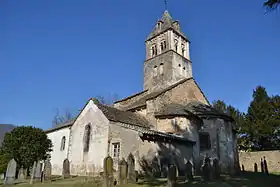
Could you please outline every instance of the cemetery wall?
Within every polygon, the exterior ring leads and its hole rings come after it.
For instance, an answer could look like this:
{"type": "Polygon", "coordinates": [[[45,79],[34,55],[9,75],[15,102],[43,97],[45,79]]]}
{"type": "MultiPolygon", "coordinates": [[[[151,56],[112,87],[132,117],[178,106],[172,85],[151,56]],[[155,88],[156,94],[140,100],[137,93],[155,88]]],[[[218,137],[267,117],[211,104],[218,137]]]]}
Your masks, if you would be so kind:
{"type": "Polygon", "coordinates": [[[249,152],[239,152],[240,168],[243,164],[244,165],[245,171],[254,171],[254,163],[257,163],[259,172],[261,170],[260,166],[261,158],[263,158],[265,156],[268,166],[268,171],[271,172],[280,172],[280,150],[277,150],[273,151],[267,151],[249,152]]]}

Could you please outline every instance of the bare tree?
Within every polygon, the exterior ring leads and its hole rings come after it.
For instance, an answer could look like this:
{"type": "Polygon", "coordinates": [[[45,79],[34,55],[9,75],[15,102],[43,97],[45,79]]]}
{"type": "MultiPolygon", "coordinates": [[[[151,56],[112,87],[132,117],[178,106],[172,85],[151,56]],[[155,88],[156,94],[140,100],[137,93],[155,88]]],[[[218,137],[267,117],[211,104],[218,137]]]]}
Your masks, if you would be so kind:
{"type": "Polygon", "coordinates": [[[264,6],[270,9],[276,9],[280,4],[280,0],[267,0],[264,2],[264,6]]]}
{"type": "Polygon", "coordinates": [[[54,117],[52,122],[52,126],[55,127],[61,124],[68,122],[74,118],[74,116],[73,112],[68,111],[70,110],[65,110],[62,114],[58,108],[56,110],[56,113],[54,117]]]}
{"type": "MultiPolygon", "coordinates": [[[[57,107],[55,115],[52,121],[52,126],[55,127],[59,126],[60,125],[68,122],[74,119],[75,118],[77,113],[71,112],[69,111],[71,110],[64,110],[64,112],[61,112],[57,107]]],[[[119,98],[117,94],[113,94],[107,97],[101,95],[97,95],[95,98],[101,103],[105,105],[113,105],[114,102],[119,98]]]]}
{"type": "Polygon", "coordinates": [[[105,105],[113,105],[113,103],[119,99],[119,98],[118,94],[114,94],[112,95],[108,96],[110,97],[106,97],[101,95],[97,95],[95,98],[101,103],[105,105]]]}

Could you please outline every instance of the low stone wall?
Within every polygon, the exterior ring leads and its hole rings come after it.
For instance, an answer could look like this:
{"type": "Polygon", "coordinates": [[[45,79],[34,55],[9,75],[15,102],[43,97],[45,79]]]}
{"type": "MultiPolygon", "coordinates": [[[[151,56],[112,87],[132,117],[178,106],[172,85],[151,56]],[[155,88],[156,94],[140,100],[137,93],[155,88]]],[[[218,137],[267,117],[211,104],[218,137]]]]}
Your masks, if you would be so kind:
{"type": "Polygon", "coordinates": [[[265,156],[267,163],[269,172],[280,172],[280,150],[275,150],[277,151],[267,151],[249,152],[239,152],[239,156],[240,164],[241,169],[242,169],[242,165],[244,165],[245,171],[254,171],[254,163],[257,163],[259,172],[261,171],[261,167],[260,162],[261,164],[261,158],[263,158],[265,156]]]}

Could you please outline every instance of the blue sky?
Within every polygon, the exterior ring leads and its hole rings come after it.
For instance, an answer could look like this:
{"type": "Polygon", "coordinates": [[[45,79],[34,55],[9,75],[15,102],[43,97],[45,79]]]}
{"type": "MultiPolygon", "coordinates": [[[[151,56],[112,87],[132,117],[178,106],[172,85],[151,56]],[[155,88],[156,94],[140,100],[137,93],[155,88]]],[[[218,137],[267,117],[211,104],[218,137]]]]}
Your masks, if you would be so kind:
{"type": "MultiPolygon", "coordinates": [[[[18,125],[33,125],[45,129],[50,127],[56,109],[77,111],[82,108],[88,99],[97,95],[104,95],[108,97],[113,94],[117,94],[122,98],[142,90],[143,80],[143,64],[145,56],[144,40],[164,11],[164,0],[143,0],[139,1],[123,0],[85,0],[81,1],[67,0],[50,0],[46,1],[30,0],[26,1],[16,0],[1,0],[0,5],[0,123],[10,123],[18,125]]],[[[228,1],[220,0],[204,1],[188,0],[169,0],[168,9],[173,18],[180,20],[181,26],[185,34],[191,41],[191,58],[193,62],[193,75],[210,101],[221,99],[245,112],[250,101],[253,89],[260,84],[266,87],[269,94],[280,94],[279,82],[280,56],[279,52],[280,44],[280,13],[276,11],[268,14],[262,6],[263,0],[240,0],[228,1]]]]}

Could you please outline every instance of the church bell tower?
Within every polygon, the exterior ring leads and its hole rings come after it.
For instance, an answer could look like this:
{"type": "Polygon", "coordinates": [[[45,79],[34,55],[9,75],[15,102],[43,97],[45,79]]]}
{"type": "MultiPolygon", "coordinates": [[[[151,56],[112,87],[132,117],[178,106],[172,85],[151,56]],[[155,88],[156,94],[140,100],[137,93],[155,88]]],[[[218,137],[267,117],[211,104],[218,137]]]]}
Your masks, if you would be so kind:
{"type": "Polygon", "coordinates": [[[179,21],[174,21],[166,9],[164,13],[160,20],[158,20],[152,32],[148,36],[145,42],[146,46],[146,59],[144,63],[144,89],[148,89],[151,91],[155,91],[169,86],[177,82],[182,79],[192,77],[192,64],[190,60],[189,47],[189,41],[182,31],[181,32],[179,21]]]}

